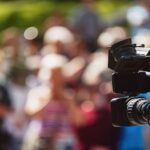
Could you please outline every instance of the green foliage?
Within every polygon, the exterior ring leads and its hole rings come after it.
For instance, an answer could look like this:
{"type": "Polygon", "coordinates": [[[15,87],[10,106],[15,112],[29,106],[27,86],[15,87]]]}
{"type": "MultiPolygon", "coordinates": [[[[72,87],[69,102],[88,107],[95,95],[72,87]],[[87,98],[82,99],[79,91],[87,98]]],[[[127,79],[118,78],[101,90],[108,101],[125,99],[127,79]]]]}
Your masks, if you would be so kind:
{"type": "MultiPolygon", "coordinates": [[[[46,0],[26,0],[28,1],[19,0],[15,1],[11,0],[8,2],[0,2],[0,31],[1,31],[6,28],[11,26],[15,26],[19,28],[20,29],[24,29],[27,27],[31,26],[35,26],[41,29],[43,28],[43,23],[46,18],[50,16],[55,12],[61,12],[67,17],[72,13],[74,9],[75,9],[80,5],[76,2],[66,2],[64,3],[54,2],[46,0]]],[[[109,0],[104,0],[102,1],[98,1],[96,7],[97,11],[103,15],[105,17],[109,16],[115,12],[120,10],[123,8],[125,8],[130,5],[124,1],[120,2],[117,1],[113,3],[109,0]]]]}
{"type": "Polygon", "coordinates": [[[23,2],[6,2],[8,3],[1,2],[0,5],[0,30],[1,30],[10,26],[16,26],[22,29],[27,27],[30,26],[36,26],[40,28],[43,24],[44,20],[49,16],[50,16],[55,12],[59,11],[64,13],[66,17],[66,15],[70,12],[74,5],[75,4],[65,4],[61,5],[45,1],[43,2],[29,2],[31,3],[23,2]]]}

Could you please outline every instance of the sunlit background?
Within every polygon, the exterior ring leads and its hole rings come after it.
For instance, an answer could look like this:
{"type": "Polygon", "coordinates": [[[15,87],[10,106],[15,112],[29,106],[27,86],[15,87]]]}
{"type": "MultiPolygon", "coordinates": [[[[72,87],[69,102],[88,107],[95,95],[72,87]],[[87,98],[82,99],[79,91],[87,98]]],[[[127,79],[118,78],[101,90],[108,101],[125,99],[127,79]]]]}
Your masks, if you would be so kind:
{"type": "MultiPolygon", "coordinates": [[[[144,43],[146,48],[150,48],[150,0],[54,0],[0,0],[0,150],[143,150],[150,149],[150,130],[147,125],[127,128],[114,128],[111,124],[111,119],[110,100],[118,95],[112,91],[111,77],[112,71],[108,69],[108,50],[114,43],[128,38],[132,38],[132,42],[139,45],[144,43]]],[[[149,93],[143,96],[150,98],[149,93]]]]}

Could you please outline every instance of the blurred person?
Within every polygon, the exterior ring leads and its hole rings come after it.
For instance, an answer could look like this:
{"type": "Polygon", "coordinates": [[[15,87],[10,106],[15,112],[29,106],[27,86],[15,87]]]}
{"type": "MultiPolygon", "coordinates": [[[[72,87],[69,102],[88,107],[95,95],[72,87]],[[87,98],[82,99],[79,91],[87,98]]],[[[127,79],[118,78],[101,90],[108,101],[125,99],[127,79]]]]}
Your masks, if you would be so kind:
{"type": "Polygon", "coordinates": [[[3,31],[2,35],[3,35],[1,47],[1,65],[0,69],[2,73],[1,76],[2,74],[1,78],[2,76],[2,82],[6,80],[6,77],[11,68],[11,66],[17,62],[17,61],[21,59],[20,56],[20,37],[18,31],[15,27],[10,27],[12,28],[9,28],[3,31]]]}
{"type": "Polygon", "coordinates": [[[87,60],[88,62],[88,57],[89,53],[87,51],[87,46],[84,41],[80,38],[76,40],[75,36],[73,34],[68,28],[61,26],[55,26],[50,28],[45,32],[44,39],[45,46],[42,48],[41,52],[42,56],[44,56],[48,54],[60,54],[65,56],[70,59],[70,61],[65,67],[65,73],[66,71],[65,78],[66,78],[68,82],[76,82],[81,74],[84,67],[86,63],[87,60]]]}
{"type": "Polygon", "coordinates": [[[81,106],[82,110],[85,112],[85,116],[89,121],[85,125],[78,128],[78,133],[83,149],[84,150],[94,150],[98,149],[103,150],[116,150],[118,146],[118,143],[120,135],[120,130],[121,129],[112,127],[111,122],[111,118],[110,105],[109,103],[111,99],[116,96],[112,93],[111,80],[110,75],[111,77],[111,75],[109,71],[105,71],[101,73],[101,74],[99,83],[93,85],[88,86],[89,91],[90,95],[89,100],[84,102],[81,106]]]}
{"type": "Polygon", "coordinates": [[[7,59],[11,62],[9,63],[12,63],[18,60],[20,55],[20,38],[17,28],[13,27],[9,28],[3,32],[3,34],[2,47],[4,51],[6,54],[7,59]]]}
{"type": "Polygon", "coordinates": [[[28,90],[29,90],[25,83],[28,71],[26,67],[23,62],[18,62],[18,63],[13,65],[10,71],[8,76],[8,80],[6,84],[7,89],[12,101],[13,112],[7,116],[5,123],[5,125],[7,129],[11,134],[13,138],[13,141],[11,145],[11,150],[20,150],[22,145],[22,141],[27,128],[28,123],[28,119],[24,111],[24,106],[26,101],[28,90]]]}
{"type": "Polygon", "coordinates": [[[93,52],[96,51],[98,46],[97,45],[96,41],[98,36],[102,31],[104,28],[104,23],[101,18],[100,15],[95,12],[94,6],[95,0],[81,0],[81,8],[77,10],[76,11],[72,17],[71,28],[78,34],[83,37],[83,39],[87,42],[88,46],[88,48],[89,52],[93,52]]]}
{"type": "MultiPolygon", "coordinates": [[[[45,84],[32,89],[29,93],[28,98],[28,100],[26,106],[26,111],[29,115],[33,116],[33,121],[35,116],[41,124],[41,126],[39,132],[39,140],[35,141],[33,145],[35,145],[35,149],[52,150],[64,150],[68,149],[75,150],[77,147],[77,140],[73,129],[73,125],[75,124],[79,124],[81,120],[81,118],[77,108],[75,104],[74,105],[73,95],[70,93],[68,93],[65,87],[65,82],[64,77],[62,73],[63,65],[65,65],[67,61],[65,57],[61,55],[55,54],[49,54],[42,59],[40,72],[40,76],[43,75],[43,76],[46,80],[45,84]]],[[[26,139],[30,142],[31,140],[26,139]]],[[[31,136],[30,139],[32,138],[31,136]]]]}
{"type": "Polygon", "coordinates": [[[56,53],[58,54],[67,55],[66,50],[65,52],[65,47],[67,47],[69,43],[70,43],[74,40],[74,36],[72,32],[67,28],[62,26],[55,26],[48,28],[44,35],[44,44],[45,44],[42,50],[41,49],[41,54],[44,55],[50,53],[56,53]]]}

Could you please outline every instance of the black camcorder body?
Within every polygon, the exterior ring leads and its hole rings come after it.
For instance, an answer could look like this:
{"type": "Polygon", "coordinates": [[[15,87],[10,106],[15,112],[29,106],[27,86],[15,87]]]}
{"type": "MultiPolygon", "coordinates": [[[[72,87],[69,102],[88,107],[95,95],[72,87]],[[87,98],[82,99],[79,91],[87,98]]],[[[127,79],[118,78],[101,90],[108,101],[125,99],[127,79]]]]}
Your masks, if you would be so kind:
{"type": "Polygon", "coordinates": [[[145,98],[139,96],[140,93],[145,93],[150,91],[150,49],[144,48],[143,44],[139,46],[132,44],[132,40],[131,39],[127,39],[122,41],[121,41],[112,45],[112,46],[109,51],[108,67],[115,71],[112,75],[112,80],[113,90],[114,92],[122,94],[123,96],[118,98],[112,99],[111,103],[112,117],[112,124],[115,126],[131,126],[138,125],[149,124],[150,120],[150,101],[145,99],[145,98]]]}

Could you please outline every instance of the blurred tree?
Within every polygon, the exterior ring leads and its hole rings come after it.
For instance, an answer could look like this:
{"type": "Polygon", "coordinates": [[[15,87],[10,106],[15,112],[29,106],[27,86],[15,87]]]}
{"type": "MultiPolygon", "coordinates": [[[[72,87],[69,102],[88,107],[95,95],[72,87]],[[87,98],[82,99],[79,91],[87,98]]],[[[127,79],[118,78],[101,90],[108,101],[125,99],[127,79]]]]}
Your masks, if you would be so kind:
{"type": "MultiPolygon", "coordinates": [[[[53,13],[57,10],[58,10],[64,14],[66,18],[71,14],[75,8],[76,10],[79,5],[78,0],[29,0],[0,0],[0,23],[1,21],[0,27],[0,31],[1,31],[6,28],[11,26],[15,26],[19,28],[24,30],[26,28],[30,26],[35,26],[39,28],[41,30],[43,27],[43,23],[46,19],[47,18],[53,15],[53,13]],[[62,2],[64,3],[60,3],[60,1],[62,2]],[[54,2],[58,2],[57,4],[54,2]]],[[[117,12],[125,8],[126,9],[128,8],[130,4],[129,0],[123,0],[118,2],[118,0],[97,0],[96,9],[99,13],[101,13],[103,18],[108,19],[112,18],[112,14],[114,14],[114,12],[117,12]]]]}

